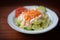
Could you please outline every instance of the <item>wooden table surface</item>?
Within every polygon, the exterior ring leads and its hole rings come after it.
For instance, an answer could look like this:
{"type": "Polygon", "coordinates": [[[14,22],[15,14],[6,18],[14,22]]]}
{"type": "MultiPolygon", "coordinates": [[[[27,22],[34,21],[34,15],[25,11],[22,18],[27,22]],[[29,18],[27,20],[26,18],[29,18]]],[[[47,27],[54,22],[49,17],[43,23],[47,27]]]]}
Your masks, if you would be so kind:
{"type": "Polygon", "coordinates": [[[38,40],[38,39],[42,40],[46,40],[49,39],[47,40],[52,39],[57,39],[58,40],[59,39],[60,27],[59,29],[60,25],[60,6],[59,1],[55,0],[57,1],[52,0],[54,1],[50,0],[51,1],[45,0],[39,0],[41,1],[37,0],[33,0],[27,1],[29,0],[25,1],[27,0],[18,1],[14,1],[8,0],[10,1],[6,0],[8,1],[0,1],[0,40],[31,40],[29,39],[34,40],[38,40]],[[59,22],[56,27],[52,30],[48,32],[41,34],[37,34],[33,35],[25,34],[18,32],[13,29],[8,25],[7,20],[8,15],[11,11],[20,6],[25,6],[26,5],[42,5],[54,11],[55,11],[59,18],[59,22]]]}

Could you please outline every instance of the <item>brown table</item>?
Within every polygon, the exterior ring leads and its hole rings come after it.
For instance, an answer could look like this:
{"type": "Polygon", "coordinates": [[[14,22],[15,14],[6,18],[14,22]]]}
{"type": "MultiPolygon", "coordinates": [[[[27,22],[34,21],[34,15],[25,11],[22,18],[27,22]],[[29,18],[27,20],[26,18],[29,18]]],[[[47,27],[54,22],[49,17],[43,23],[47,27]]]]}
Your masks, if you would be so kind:
{"type": "Polygon", "coordinates": [[[59,38],[60,27],[59,29],[60,25],[60,19],[59,22],[56,27],[52,30],[48,32],[41,34],[32,35],[26,34],[21,33],[14,30],[8,25],[7,20],[8,15],[11,11],[19,6],[30,5],[42,5],[46,7],[51,9],[51,10],[55,11],[59,18],[60,18],[60,6],[59,1],[55,0],[39,0],[41,1],[37,0],[29,0],[31,1],[27,0],[28,1],[24,0],[21,1],[17,0],[19,1],[14,0],[16,1],[9,0],[5,1],[7,0],[3,1],[0,1],[0,40],[31,40],[29,39],[34,40],[38,40],[38,39],[42,40],[45,39],[43,40],[49,39],[47,40],[52,39],[57,39],[58,40],[59,38]]]}

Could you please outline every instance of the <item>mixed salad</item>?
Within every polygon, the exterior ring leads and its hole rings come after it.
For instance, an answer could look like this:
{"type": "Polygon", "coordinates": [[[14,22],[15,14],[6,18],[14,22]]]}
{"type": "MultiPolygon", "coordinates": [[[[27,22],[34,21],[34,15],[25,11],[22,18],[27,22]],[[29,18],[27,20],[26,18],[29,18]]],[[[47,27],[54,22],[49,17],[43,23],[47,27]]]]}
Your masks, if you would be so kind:
{"type": "Polygon", "coordinates": [[[45,7],[43,6],[38,6],[38,8],[32,9],[28,9],[24,7],[20,7],[16,9],[14,21],[17,26],[23,29],[28,30],[32,30],[30,31],[37,30],[41,30],[48,27],[51,21],[49,18],[48,14],[46,13],[47,11],[45,7]]]}

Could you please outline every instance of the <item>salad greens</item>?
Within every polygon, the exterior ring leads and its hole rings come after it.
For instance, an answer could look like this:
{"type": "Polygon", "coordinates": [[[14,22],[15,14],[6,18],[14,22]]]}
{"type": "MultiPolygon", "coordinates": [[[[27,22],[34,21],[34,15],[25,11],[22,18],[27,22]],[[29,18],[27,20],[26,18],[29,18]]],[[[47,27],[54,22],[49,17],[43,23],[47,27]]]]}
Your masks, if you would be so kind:
{"type": "Polygon", "coordinates": [[[21,21],[19,19],[18,21],[16,17],[15,19],[15,23],[18,27],[21,26],[21,21]]]}
{"type": "MultiPolygon", "coordinates": [[[[46,8],[43,6],[39,6],[38,9],[44,12],[44,16],[42,18],[34,20],[31,25],[31,26],[26,27],[22,27],[23,29],[28,30],[40,30],[41,28],[41,30],[48,27],[51,21],[46,13],[46,8]]],[[[15,24],[19,27],[21,27],[21,21],[16,19],[15,20],[15,24]]]]}
{"type": "MultiPolygon", "coordinates": [[[[50,19],[49,21],[48,17],[47,15],[44,16],[47,16],[47,17],[44,17],[40,19],[38,19],[33,22],[31,27],[26,27],[26,30],[33,30],[31,29],[36,30],[42,29],[41,30],[45,28],[47,28],[50,23],[50,19]]],[[[24,29],[25,29],[25,28],[24,27],[24,29]]]]}

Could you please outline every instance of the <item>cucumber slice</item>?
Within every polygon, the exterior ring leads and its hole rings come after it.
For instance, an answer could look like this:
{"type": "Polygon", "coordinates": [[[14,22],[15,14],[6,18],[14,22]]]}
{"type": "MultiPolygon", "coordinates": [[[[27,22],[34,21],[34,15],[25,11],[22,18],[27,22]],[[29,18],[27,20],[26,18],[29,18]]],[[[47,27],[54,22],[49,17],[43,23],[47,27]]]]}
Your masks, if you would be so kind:
{"type": "Polygon", "coordinates": [[[46,13],[46,8],[43,6],[39,6],[38,9],[44,11],[42,12],[46,13]]]}
{"type": "Polygon", "coordinates": [[[24,27],[25,30],[34,30],[32,28],[28,26],[29,27],[24,27]]]}

